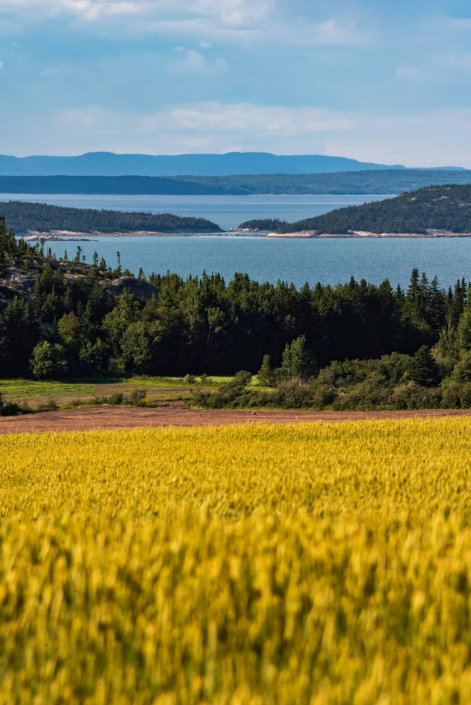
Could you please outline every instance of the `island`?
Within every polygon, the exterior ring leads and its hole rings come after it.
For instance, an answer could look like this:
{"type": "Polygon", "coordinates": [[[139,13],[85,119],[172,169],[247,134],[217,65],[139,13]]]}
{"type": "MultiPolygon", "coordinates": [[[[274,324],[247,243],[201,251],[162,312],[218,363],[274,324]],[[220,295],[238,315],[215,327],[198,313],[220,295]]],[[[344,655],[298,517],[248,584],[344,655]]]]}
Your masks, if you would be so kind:
{"type": "Polygon", "coordinates": [[[4,216],[12,229],[19,235],[37,236],[43,234],[48,234],[56,240],[58,236],[65,239],[71,236],[82,237],[91,234],[96,236],[103,235],[144,235],[153,236],[179,234],[185,235],[198,234],[223,233],[222,229],[216,224],[206,219],[197,217],[182,217],[167,213],[159,214],[140,212],[123,212],[111,210],[84,209],[17,201],[0,202],[0,216],[4,216]]]}

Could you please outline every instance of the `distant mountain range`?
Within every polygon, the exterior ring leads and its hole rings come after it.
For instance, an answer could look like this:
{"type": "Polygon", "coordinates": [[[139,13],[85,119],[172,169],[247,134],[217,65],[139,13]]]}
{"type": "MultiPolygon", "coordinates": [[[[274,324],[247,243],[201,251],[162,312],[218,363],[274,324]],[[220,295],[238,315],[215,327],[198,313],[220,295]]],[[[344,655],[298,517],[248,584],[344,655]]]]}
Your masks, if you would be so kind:
{"type": "Polygon", "coordinates": [[[53,175],[74,176],[177,176],[182,175],[203,176],[250,175],[261,174],[311,174],[391,169],[406,169],[400,165],[386,165],[363,162],[348,158],[318,155],[304,155],[282,156],[264,153],[190,154],[153,156],[149,155],[117,154],[105,152],[96,152],[73,157],[41,156],[19,157],[0,155],[0,175],[11,176],[49,176],[53,175]]]}

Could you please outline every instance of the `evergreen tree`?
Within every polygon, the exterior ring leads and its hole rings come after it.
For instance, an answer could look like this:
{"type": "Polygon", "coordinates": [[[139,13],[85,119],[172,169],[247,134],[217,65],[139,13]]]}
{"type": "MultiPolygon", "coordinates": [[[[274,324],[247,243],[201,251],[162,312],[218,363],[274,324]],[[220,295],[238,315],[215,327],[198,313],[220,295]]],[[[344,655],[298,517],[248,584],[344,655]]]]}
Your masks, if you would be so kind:
{"type": "Polygon", "coordinates": [[[436,386],[440,383],[441,379],[439,367],[427,346],[422,346],[412,358],[409,371],[409,376],[412,381],[419,385],[426,387],[432,387],[436,386]]]}
{"type": "Polygon", "coordinates": [[[271,357],[268,355],[264,355],[261,367],[258,373],[258,382],[260,386],[266,387],[270,387],[273,385],[276,376],[271,364],[271,357]]]}

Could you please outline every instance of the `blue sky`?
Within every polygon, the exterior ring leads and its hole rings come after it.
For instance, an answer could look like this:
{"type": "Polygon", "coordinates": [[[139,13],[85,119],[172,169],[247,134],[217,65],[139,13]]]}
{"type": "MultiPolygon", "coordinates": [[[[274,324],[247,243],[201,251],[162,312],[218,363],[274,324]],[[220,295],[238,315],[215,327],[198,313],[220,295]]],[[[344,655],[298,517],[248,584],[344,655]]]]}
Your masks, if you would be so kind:
{"type": "Polygon", "coordinates": [[[0,0],[0,93],[1,97],[0,154],[74,154],[98,150],[150,153],[269,151],[281,154],[319,153],[347,156],[363,160],[419,166],[450,165],[471,166],[471,2],[459,0],[115,0],[0,0]]]}

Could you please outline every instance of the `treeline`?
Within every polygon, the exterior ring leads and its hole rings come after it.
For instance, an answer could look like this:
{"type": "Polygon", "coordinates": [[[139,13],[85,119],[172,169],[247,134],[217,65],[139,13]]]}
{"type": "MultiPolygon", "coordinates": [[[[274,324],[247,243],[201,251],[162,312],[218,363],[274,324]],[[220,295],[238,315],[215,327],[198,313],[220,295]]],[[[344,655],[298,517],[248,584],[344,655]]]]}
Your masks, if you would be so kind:
{"type": "Polygon", "coordinates": [[[40,194],[104,194],[127,195],[250,195],[254,194],[317,195],[397,194],[433,185],[471,184],[471,170],[442,170],[386,169],[332,173],[231,175],[225,176],[172,176],[166,177],[132,176],[0,176],[0,193],[17,194],[25,193],[40,194]]]}
{"type": "Polygon", "coordinates": [[[285,222],[278,219],[274,219],[267,218],[263,219],[253,219],[245,222],[240,225],[238,229],[242,230],[245,229],[252,230],[269,231],[273,231],[280,227],[285,222]]]}
{"type": "Polygon", "coordinates": [[[406,192],[433,185],[471,184],[471,170],[451,170],[387,169],[377,170],[311,174],[274,174],[217,176],[213,177],[201,176],[190,176],[182,177],[187,181],[225,189],[229,193],[250,194],[337,195],[347,195],[370,194],[379,195],[406,192]]]}
{"type": "Polygon", "coordinates": [[[231,192],[225,188],[216,184],[191,181],[183,178],[175,178],[136,176],[118,176],[114,177],[100,176],[0,176],[0,193],[11,194],[79,194],[130,195],[224,195],[231,192]]]}
{"type": "Polygon", "coordinates": [[[121,233],[130,232],[195,233],[221,232],[219,226],[204,218],[188,217],[182,217],[171,214],[156,214],[137,212],[122,212],[110,210],[98,210],[61,207],[43,204],[14,201],[0,203],[0,212],[14,231],[20,234],[30,231],[48,232],[54,230],[65,230],[75,232],[91,233],[96,232],[110,233],[117,232],[121,233]]]}
{"type": "Polygon", "coordinates": [[[346,234],[351,230],[369,231],[375,233],[425,233],[430,229],[445,230],[457,233],[471,233],[471,185],[454,185],[429,187],[382,201],[334,210],[326,214],[296,222],[283,224],[278,228],[278,232],[298,232],[306,230],[316,231],[320,233],[346,234]]]}

